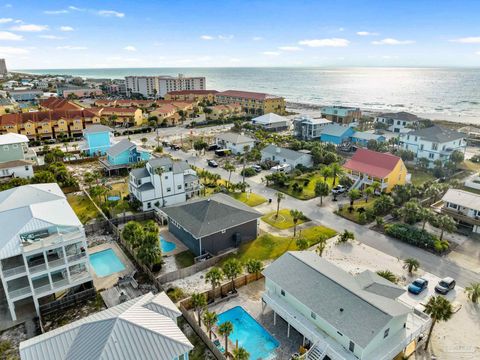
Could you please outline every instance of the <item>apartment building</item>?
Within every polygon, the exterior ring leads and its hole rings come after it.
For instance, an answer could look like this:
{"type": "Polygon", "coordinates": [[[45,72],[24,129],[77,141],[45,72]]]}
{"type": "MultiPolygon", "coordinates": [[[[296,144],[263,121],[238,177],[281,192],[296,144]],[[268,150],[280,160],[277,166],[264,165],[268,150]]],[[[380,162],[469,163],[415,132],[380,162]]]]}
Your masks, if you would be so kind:
{"type": "Polygon", "coordinates": [[[323,117],[335,123],[345,124],[349,124],[353,122],[357,122],[361,117],[361,112],[360,108],[353,107],[337,106],[326,106],[321,109],[322,118],[323,117]]]}
{"type": "Polygon", "coordinates": [[[286,253],[261,272],[265,277],[265,290],[262,297],[263,312],[267,307],[272,310],[275,325],[279,316],[287,323],[289,333],[294,329],[303,335],[303,345],[308,345],[309,349],[305,356],[307,360],[329,359],[344,360],[390,360],[401,357],[409,346],[415,349],[416,343],[429,327],[430,321],[427,315],[415,311],[397,299],[406,291],[371,271],[367,270],[356,275],[352,275],[310,251],[291,251],[286,253]]]}
{"type": "Polygon", "coordinates": [[[398,112],[396,113],[385,113],[381,114],[375,118],[375,122],[384,124],[387,126],[387,130],[396,133],[405,133],[411,131],[417,127],[421,118],[413,114],[406,112],[398,112]]]}
{"type": "Polygon", "coordinates": [[[168,76],[129,76],[125,77],[125,83],[127,94],[127,96],[131,96],[131,94],[138,93],[147,98],[151,98],[164,97],[169,92],[183,90],[206,90],[206,81],[205,77],[186,77],[182,74],[180,74],[176,77],[168,76]]]}
{"type": "Polygon", "coordinates": [[[0,276],[4,295],[12,320],[22,316],[23,312],[33,309],[39,316],[43,307],[55,300],[55,294],[68,292],[66,298],[78,290],[91,289],[93,285],[89,261],[86,250],[87,246],[83,225],[73,211],[57,183],[45,184],[27,185],[0,192],[0,225],[2,232],[0,243],[0,276]]]}
{"type": "Polygon", "coordinates": [[[215,90],[181,90],[179,91],[173,91],[169,92],[164,96],[165,100],[187,101],[204,102],[214,103],[215,99],[215,95],[219,92],[215,90]]]}
{"type": "Polygon", "coordinates": [[[0,179],[11,178],[24,178],[28,179],[34,176],[33,166],[37,161],[37,157],[34,150],[28,148],[28,138],[24,135],[9,133],[10,134],[0,135],[0,179]]]}
{"type": "Polygon", "coordinates": [[[248,115],[262,115],[268,113],[275,113],[282,116],[285,112],[285,99],[282,97],[261,93],[244,91],[230,90],[226,91],[217,93],[215,96],[215,101],[220,104],[234,104],[236,103],[241,105],[244,113],[248,115]]]}
{"type": "Polygon", "coordinates": [[[65,110],[63,111],[72,110],[83,110],[83,107],[72,102],[66,99],[59,97],[55,97],[53,96],[43,100],[40,100],[39,105],[41,109],[48,110],[65,110]]]}
{"type": "Polygon", "coordinates": [[[206,114],[206,118],[210,120],[215,120],[228,119],[233,117],[237,117],[243,115],[242,106],[239,104],[233,103],[235,104],[219,105],[209,106],[204,110],[206,114]]]}
{"type": "Polygon", "coordinates": [[[402,149],[412,151],[415,155],[415,159],[423,158],[429,160],[429,166],[433,168],[435,160],[439,160],[443,163],[447,162],[454,151],[461,151],[463,154],[466,150],[467,140],[467,134],[435,125],[434,126],[400,134],[399,139],[400,145],[402,149]]]}
{"type": "Polygon", "coordinates": [[[129,183],[129,193],[136,199],[142,203],[142,210],[145,211],[162,208],[162,207],[182,203],[193,196],[200,193],[201,186],[195,170],[192,169],[186,161],[174,161],[168,157],[162,157],[149,160],[144,168],[134,169],[130,172],[129,183]]]}
{"type": "Polygon", "coordinates": [[[326,125],[331,124],[331,120],[323,118],[312,118],[308,116],[300,116],[293,119],[294,135],[298,138],[305,140],[319,140],[323,129],[326,125]]]}

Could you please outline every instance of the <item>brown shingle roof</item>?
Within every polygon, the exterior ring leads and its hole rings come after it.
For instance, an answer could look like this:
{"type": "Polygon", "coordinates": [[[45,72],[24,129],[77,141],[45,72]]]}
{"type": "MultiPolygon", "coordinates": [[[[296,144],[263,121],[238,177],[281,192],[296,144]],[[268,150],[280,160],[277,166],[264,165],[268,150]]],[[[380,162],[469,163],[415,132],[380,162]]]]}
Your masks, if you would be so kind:
{"type": "Polygon", "coordinates": [[[63,98],[51,97],[48,98],[48,99],[40,101],[40,106],[47,108],[51,110],[77,110],[82,109],[82,107],[67,100],[63,98]]]}

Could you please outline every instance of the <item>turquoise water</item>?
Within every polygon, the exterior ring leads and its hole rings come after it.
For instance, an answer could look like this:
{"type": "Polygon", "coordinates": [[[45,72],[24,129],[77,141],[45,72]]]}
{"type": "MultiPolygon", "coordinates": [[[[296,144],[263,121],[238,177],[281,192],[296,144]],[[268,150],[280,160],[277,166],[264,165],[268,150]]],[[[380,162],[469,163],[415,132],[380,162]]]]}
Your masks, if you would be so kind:
{"type": "Polygon", "coordinates": [[[160,244],[162,253],[167,253],[172,251],[176,248],[176,244],[172,242],[170,242],[166,240],[161,236],[160,237],[160,244]]]}
{"type": "Polygon", "coordinates": [[[102,277],[106,276],[125,270],[125,266],[124,265],[112,249],[108,249],[89,255],[90,262],[97,276],[102,277]]]}
{"type": "Polygon", "coordinates": [[[219,325],[229,320],[233,325],[233,331],[229,338],[235,344],[237,340],[239,345],[247,350],[250,355],[250,359],[254,360],[261,359],[265,360],[273,358],[275,349],[279,346],[279,342],[271,335],[249,314],[242,307],[238,306],[223,313],[218,316],[218,325],[219,325]]]}

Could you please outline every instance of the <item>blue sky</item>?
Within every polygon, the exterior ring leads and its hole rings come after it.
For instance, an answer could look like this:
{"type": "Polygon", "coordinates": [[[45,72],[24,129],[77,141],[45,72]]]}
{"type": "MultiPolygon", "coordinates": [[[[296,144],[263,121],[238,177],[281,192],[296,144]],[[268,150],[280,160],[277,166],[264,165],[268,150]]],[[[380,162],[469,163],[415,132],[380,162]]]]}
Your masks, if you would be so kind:
{"type": "Polygon", "coordinates": [[[480,1],[474,0],[332,0],[307,1],[299,0],[253,1],[249,0],[195,1],[66,1],[0,0],[0,57],[5,57],[11,69],[134,67],[274,66],[480,66],[480,27],[479,23],[480,1]]]}

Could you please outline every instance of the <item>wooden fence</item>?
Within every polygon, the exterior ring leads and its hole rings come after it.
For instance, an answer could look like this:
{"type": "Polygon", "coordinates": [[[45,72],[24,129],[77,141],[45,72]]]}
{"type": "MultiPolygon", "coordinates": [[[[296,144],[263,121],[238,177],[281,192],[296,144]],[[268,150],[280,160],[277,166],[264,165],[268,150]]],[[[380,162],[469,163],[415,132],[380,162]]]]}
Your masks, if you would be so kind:
{"type": "Polygon", "coordinates": [[[66,297],[58,300],[56,300],[40,306],[40,310],[41,318],[52,313],[66,309],[72,307],[85,301],[94,298],[96,294],[95,288],[93,287],[80,292],[66,297]]]}

